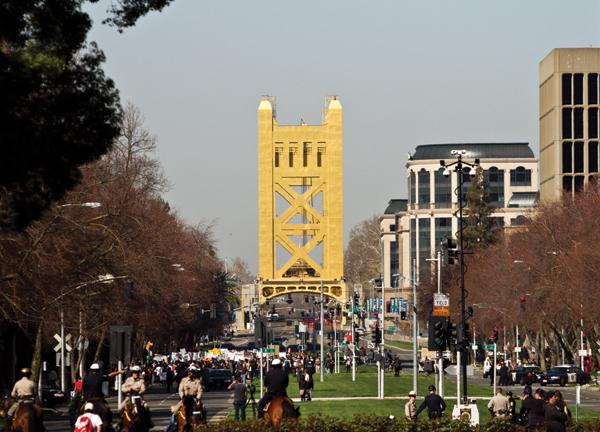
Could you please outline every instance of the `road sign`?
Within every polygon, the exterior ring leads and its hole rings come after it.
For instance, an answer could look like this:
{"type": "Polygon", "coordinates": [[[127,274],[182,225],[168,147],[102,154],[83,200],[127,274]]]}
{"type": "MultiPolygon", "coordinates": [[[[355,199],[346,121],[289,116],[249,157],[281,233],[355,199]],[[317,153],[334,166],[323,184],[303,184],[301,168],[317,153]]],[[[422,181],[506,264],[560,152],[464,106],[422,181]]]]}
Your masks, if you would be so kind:
{"type": "Polygon", "coordinates": [[[275,349],[273,348],[262,348],[262,350],[260,350],[264,353],[275,353],[275,349]]]}
{"type": "Polygon", "coordinates": [[[443,316],[450,317],[450,307],[449,298],[446,294],[440,293],[434,293],[433,311],[432,314],[434,316],[443,316]]]}
{"type": "Polygon", "coordinates": [[[390,331],[396,331],[397,329],[397,327],[392,325],[393,326],[388,326],[387,330],[390,331]]]}
{"type": "MultiPolygon", "coordinates": [[[[66,352],[70,352],[72,350],[72,346],[70,344],[71,336],[72,335],[68,334],[65,337],[65,350],[66,352]]],[[[56,334],[54,334],[54,338],[58,343],[54,348],[55,352],[59,352],[61,349],[61,339],[60,335],[56,334]]]]}
{"type": "Polygon", "coordinates": [[[494,344],[484,344],[483,347],[483,349],[493,351],[494,349],[494,344]]]}
{"type": "Polygon", "coordinates": [[[120,360],[125,364],[131,363],[131,335],[132,331],[131,326],[110,326],[109,331],[110,350],[109,355],[110,364],[117,364],[120,360]]]}
{"type": "Polygon", "coordinates": [[[521,352],[521,347],[515,347],[514,350],[514,352],[519,353],[521,352]]]}

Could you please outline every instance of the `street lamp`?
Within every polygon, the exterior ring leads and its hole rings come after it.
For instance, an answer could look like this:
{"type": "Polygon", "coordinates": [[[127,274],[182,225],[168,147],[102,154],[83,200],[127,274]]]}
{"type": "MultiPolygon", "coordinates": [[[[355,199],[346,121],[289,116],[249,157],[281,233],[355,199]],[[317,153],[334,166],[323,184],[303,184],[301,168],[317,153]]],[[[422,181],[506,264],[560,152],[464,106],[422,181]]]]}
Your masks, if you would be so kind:
{"type": "Polygon", "coordinates": [[[461,363],[462,393],[463,404],[468,404],[467,379],[467,359],[468,351],[466,347],[469,343],[465,339],[466,306],[465,275],[464,250],[464,240],[463,231],[464,227],[463,220],[463,192],[464,176],[463,167],[469,167],[469,174],[472,178],[476,173],[476,169],[479,165],[479,159],[475,159],[473,164],[462,160],[468,151],[465,150],[451,150],[451,156],[456,157],[456,161],[448,164],[444,160],[440,160],[440,166],[444,168],[443,175],[450,176],[450,168],[454,166],[454,170],[458,175],[458,197],[459,247],[460,271],[460,313],[461,311],[459,330],[461,337],[459,344],[459,348],[461,356],[461,363]]]}
{"type": "Polygon", "coordinates": [[[98,202],[86,202],[82,203],[68,203],[56,206],[60,209],[68,207],[83,207],[94,208],[98,208],[102,206],[102,204],[98,202]]]}

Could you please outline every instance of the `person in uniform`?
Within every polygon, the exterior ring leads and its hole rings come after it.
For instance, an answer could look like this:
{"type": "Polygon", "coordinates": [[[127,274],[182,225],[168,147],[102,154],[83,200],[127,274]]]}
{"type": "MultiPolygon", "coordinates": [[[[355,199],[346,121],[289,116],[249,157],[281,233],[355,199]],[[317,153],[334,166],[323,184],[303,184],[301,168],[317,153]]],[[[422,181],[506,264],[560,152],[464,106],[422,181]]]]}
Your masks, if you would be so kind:
{"type": "Polygon", "coordinates": [[[445,401],[440,396],[436,394],[436,390],[435,386],[431,385],[428,387],[429,393],[421,404],[415,415],[416,418],[426,407],[428,409],[428,413],[429,419],[434,419],[442,417],[446,407],[445,401]]]}
{"type": "Polygon", "coordinates": [[[405,416],[406,420],[411,421],[417,420],[416,419],[416,392],[413,390],[411,390],[408,395],[409,398],[405,405],[405,416]]]}
{"type": "Polygon", "coordinates": [[[258,414],[259,418],[263,417],[265,407],[274,397],[279,396],[287,397],[287,387],[289,383],[288,375],[282,368],[282,363],[280,359],[276,358],[271,363],[272,367],[264,378],[264,383],[267,388],[266,394],[262,397],[258,403],[258,414]]]}
{"type": "Polygon", "coordinates": [[[121,386],[121,391],[127,395],[122,404],[121,409],[125,408],[126,405],[133,402],[131,398],[132,395],[140,397],[140,403],[143,408],[142,414],[143,416],[143,421],[150,426],[150,412],[146,402],[141,397],[142,395],[146,390],[145,380],[141,376],[141,370],[140,366],[136,365],[131,368],[132,375],[126,379],[121,386]]]}
{"type": "Polygon", "coordinates": [[[203,390],[202,381],[200,375],[200,369],[193,364],[188,368],[188,372],[187,376],[182,378],[179,384],[178,392],[180,399],[178,403],[170,408],[173,414],[167,429],[170,429],[175,422],[175,418],[183,403],[183,398],[186,396],[193,396],[198,404],[202,401],[203,390]]]}
{"type": "Polygon", "coordinates": [[[116,371],[112,372],[107,375],[101,375],[100,366],[98,363],[93,363],[90,367],[89,374],[83,379],[82,388],[84,402],[89,402],[93,404],[99,414],[100,414],[105,425],[110,425],[112,422],[112,413],[109,406],[104,397],[102,386],[104,382],[109,381],[109,378],[125,372],[123,371],[116,371]]]}
{"type": "Polygon", "coordinates": [[[7,421],[10,425],[14,416],[20,404],[24,402],[34,402],[36,394],[35,389],[35,384],[31,379],[32,372],[28,367],[20,370],[22,378],[15,383],[10,396],[15,399],[15,401],[8,410],[7,415],[7,421]]]}

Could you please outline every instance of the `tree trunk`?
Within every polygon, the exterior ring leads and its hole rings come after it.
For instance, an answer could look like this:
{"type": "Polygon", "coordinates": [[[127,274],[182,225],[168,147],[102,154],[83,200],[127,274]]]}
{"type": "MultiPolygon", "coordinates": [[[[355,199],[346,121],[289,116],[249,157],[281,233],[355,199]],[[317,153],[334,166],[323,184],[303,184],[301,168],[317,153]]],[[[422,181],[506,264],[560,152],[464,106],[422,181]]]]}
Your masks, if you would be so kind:
{"type": "MultiPolygon", "coordinates": [[[[37,330],[32,361],[31,365],[32,375],[32,380],[37,386],[41,372],[42,358],[42,347],[43,325],[43,320],[40,320],[37,330]]],[[[40,389],[38,389],[39,394],[40,389]]]]}
{"type": "Polygon", "coordinates": [[[93,364],[94,363],[98,362],[101,352],[101,350],[104,344],[104,340],[106,335],[106,326],[103,326],[101,332],[98,342],[98,343],[93,360],[93,364]]]}

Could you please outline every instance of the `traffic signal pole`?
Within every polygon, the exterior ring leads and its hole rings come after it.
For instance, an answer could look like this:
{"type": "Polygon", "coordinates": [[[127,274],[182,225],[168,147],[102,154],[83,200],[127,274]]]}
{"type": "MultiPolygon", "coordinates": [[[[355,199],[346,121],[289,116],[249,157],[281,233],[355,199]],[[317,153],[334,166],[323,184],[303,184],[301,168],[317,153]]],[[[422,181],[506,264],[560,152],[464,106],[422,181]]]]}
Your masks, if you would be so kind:
{"type": "MultiPolygon", "coordinates": [[[[460,309],[461,313],[460,318],[460,334],[463,339],[465,335],[466,309],[465,277],[464,248],[464,239],[463,230],[464,226],[463,219],[463,198],[462,189],[464,181],[463,178],[464,175],[463,170],[462,157],[459,153],[456,169],[459,174],[459,186],[458,190],[459,200],[459,228],[460,236],[459,240],[460,246],[460,309]]],[[[468,404],[467,377],[467,369],[468,353],[465,347],[464,340],[459,340],[460,358],[460,364],[462,383],[462,404],[468,404]]]]}
{"type": "Polygon", "coordinates": [[[352,381],[354,382],[356,379],[356,370],[355,351],[356,347],[355,340],[355,333],[354,322],[355,318],[354,314],[355,306],[355,301],[354,303],[355,297],[353,292],[351,303],[351,329],[352,351],[352,381]]]}
{"type": "Polygon", "coordinates": [[[418,370],[418,358],[417,354],[418,346],[417,313],[417,307],[416,280],[417,276],[416,269],[416,260],[417,259],[413,258],[412,267],[413,267],[412,276],[413,300],[413,391],[417,392],[418,370]]]}

